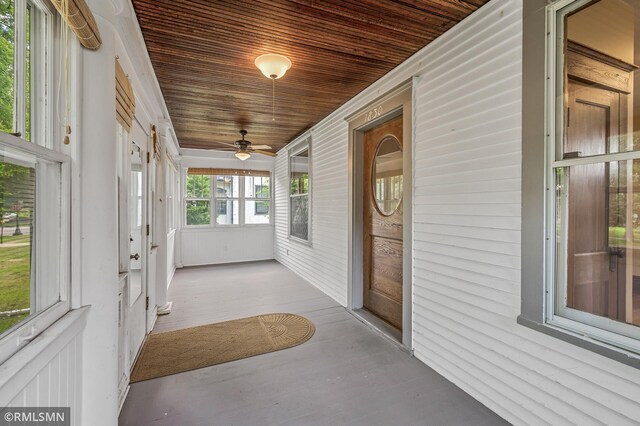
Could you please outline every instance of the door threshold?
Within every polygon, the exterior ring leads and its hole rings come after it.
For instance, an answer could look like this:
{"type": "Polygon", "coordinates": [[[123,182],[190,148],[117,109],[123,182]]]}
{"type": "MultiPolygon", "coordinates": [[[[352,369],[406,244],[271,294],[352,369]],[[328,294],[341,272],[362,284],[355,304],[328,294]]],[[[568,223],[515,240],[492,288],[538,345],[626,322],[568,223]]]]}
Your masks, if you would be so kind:
{"type": "Polygon", "coordinates": [[[402,343],[402,331],[365,309],[361,308],[356,310],[348,309],[349,312],[362,322],[389,340],[401,349],[410,353],[411,352],[409,348],[402,343]]]}

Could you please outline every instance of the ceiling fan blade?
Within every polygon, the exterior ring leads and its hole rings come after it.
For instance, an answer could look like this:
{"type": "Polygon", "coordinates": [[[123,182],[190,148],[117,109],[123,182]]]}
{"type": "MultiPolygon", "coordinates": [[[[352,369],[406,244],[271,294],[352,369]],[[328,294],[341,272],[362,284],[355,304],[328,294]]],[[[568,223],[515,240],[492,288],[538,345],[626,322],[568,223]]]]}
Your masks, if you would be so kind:
{"type": "Polygon", "coordinates": [[[232,148],[238,149],[238,146],[232,143],[220,142],[216,142],[216,143],[221,145],[225,145],[232,148]]]}
{"type": "Polygon", "coordinates": [[[278,156],[277,155],[277,154],[272,152],[260,150],[253,150],[253,152],[269,156],[274,157],[278,156]]]}
{"type": "Polygon", "coordinates": [[[267,145],[251,145],[251,149],[252,148],[255,150],[271,150],[272,148],[271,146],[267,145]]]}

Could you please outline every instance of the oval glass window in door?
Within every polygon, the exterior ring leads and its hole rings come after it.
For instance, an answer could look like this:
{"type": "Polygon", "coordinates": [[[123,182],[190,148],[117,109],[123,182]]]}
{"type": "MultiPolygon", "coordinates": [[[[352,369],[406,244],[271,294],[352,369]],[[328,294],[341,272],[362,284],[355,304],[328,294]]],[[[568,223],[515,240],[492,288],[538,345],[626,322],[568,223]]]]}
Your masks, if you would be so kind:
{"type": "Polygon", "coordinates": [[[373,192],[375,197],[377,207],[381,214],[388,216],[392,214],[396,211],[402,200],[403,188],[403,161],[402,148],[398,140],[393,136],[389,135],[384,137],[379,144],[376,152],[373,164],[372,177],[373,192]]]}

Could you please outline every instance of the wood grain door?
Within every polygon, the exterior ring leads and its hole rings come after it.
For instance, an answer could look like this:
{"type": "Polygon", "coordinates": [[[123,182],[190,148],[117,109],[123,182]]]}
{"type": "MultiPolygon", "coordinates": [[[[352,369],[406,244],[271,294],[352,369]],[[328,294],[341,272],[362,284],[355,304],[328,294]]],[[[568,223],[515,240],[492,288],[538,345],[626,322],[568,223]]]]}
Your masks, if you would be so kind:
{"type": "MultiPolygon", "coordinates": [[[[571,166],[569,180],[568,277],[567,303],[569,307],[597,315],[617,318],[619,305],[618,281],[624,282],[624,248],[616,247],[615,238],[611,238],[609,229],[617,225],[613,212],[619,210],[614,203],[620,202],[620,191],[618,162],[571,166]]],[[[568,100],[567,129],[564,153],[578,153],[582,157],[617,152],[619,135],[625,120],[621,106],[621,93],[586,84],[570,79],[568,83],[568,100]]]]}
{"type": "Polygon", "coordinates": [[[364,133],[363,214],[363,245],[364,265],[363,296],[364,308],[398,328],[402,329],[403,206],[401,195],[403,182],[402,169],[402,139],[403,121],[401,115],[369,130],[364,133]]]}

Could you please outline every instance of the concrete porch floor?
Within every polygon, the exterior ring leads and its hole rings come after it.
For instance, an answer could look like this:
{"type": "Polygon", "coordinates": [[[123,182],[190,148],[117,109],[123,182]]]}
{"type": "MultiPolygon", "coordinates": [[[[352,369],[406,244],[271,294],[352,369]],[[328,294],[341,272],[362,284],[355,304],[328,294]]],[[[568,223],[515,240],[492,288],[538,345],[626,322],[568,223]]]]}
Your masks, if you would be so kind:
{"type": "Polygon", "coordinates": [[[267,261],[181,269],[177,271],[169,292],[169,300],[174,301],[172,314],[158,318],[153,333],[273,312],[289,312],[305,316],[316,324],[316,333],[308,342],[290,349],[133,384],[120,414],[119,425],[475,425],[499,425],[507,423],[467,394],[357,319],[342,307],[297,275],[275,261],[267,261]]]}

